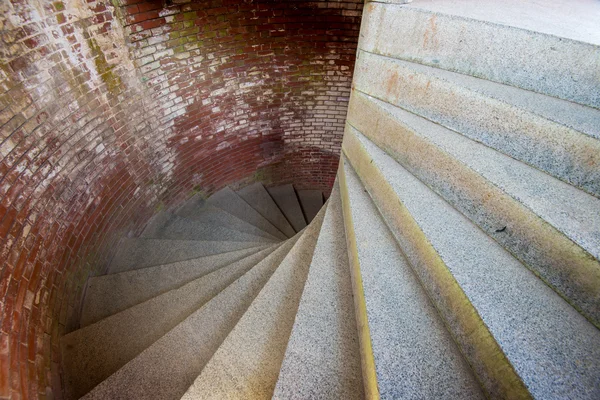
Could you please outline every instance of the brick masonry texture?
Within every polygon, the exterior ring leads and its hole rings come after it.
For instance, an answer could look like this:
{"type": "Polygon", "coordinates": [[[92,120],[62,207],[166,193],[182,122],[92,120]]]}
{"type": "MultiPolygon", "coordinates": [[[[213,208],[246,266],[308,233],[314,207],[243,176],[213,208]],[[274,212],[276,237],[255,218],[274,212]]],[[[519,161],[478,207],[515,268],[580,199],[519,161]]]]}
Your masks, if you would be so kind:
{"type": "Polygon", "coordinates": [[[0,2],[0,261],[0,398],[61,398],[59,336],[77,328],[79,306],[87,277],[102,272],[119,238],[139,233],[150,216],[162,208],[176,205],[198,192],[208,195],[226,185],[241,185],[256,180],[274,184],[293,182],[299,188],[319,188],[328,191],[335,180],[363,1],[310,2],[306,1],[72,0],[5,0],[0,2]]]}

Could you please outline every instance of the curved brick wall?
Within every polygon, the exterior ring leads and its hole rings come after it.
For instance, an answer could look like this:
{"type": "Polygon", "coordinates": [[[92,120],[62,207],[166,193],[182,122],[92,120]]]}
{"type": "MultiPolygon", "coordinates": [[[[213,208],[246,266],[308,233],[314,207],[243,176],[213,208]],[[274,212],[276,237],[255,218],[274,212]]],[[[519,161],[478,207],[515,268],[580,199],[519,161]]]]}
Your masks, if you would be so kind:
{"type": "Polygon", "coordinates": [[[305,2],[299,1],[71,0],[8,0],[0,2],[0,159],[0,236],[2,269],[0,275],[0,398],[60,397],[60,360],[57,341],[60,335],[75,328],[82,289],[88,276],[101,271],[116,240],[126,234],[136,234],[158,209],[180,203],[198,190],[208,194],[228,184],[243,184],[256,179],[275,184],[293,182],[299,187],[317,187],[328,191],[335,176],[353,67],[362,1],[305,2]]]}

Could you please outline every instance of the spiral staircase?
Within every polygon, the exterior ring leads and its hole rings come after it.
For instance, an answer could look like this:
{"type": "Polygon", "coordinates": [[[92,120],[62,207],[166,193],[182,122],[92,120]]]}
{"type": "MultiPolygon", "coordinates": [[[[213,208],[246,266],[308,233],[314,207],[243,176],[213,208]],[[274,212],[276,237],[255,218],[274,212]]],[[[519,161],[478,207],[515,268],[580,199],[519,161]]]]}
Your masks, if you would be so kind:
{"type": "MultiPolygon", "coordinates": [[[[106,275],[90,279],[82,311],[81,328],[62,337],[64,395],[70,399],[260,399],[264,398],[377,399],[600,399],[600,58],[600,38],[583,39],[579,36],[597,8],[573,32],[539,22],[510,24],[495,17],[493,2],[481,2],[473,11],[466,1],[419,1],[407,6],[384,0],[365,7],[353,87],[337,180],[325,205],[320,191],[295,191],[292,185],[266,188],[257,182],[236,192],[227,187],[206,199],[196,195],[180,208],[155,216],[141,237],[124,239],[106,275]]],[[[508,18],[517,2],[505,3],[508,18]]]]}

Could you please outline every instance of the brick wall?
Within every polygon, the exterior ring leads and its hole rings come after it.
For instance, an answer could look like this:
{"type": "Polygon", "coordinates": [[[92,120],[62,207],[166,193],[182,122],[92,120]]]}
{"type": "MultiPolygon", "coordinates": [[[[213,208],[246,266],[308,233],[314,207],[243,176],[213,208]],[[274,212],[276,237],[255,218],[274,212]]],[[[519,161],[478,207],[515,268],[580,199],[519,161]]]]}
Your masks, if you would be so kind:
{"type": "Polygon", "coordinates": [[[102,272],[117,240],[125,234],[136,234],[158,209],[177,204],[199,191],[209,194],[228,184],[241,185],[256,179],[275,184],[293,182],[299,187],[329,189],[335,177],[356,46],[362,1],[329,2],[228,0],[214,1],[61,0],[3,0],[0,7],[0,262],[0,398],[60,398],[60,361],[57,338],[76,327],[82,290],[89,275],[102,272]]]}

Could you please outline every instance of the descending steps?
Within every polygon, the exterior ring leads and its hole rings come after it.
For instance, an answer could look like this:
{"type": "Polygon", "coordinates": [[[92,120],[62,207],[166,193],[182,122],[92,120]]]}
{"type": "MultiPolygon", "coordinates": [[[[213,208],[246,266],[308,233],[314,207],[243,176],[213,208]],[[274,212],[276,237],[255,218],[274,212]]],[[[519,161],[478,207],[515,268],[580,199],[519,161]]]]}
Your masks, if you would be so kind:
{"type": "Polygon", "coordinates": [[[313,398],[324,397],[343,399],[363,399],[363,392],[360,365],[360,357],[353,306],[351,279],[348,273],[348,261],[341,204],[339,197],[339,186],[335,184],[314,251],[311,264],[283,361],[274,393],[273,398],[313,398]]]}
{"type": "MultiPolygon", "coordinates": [[[[344,189],[344,210],[346,214],[346,230],[351,249],[350,258],[353,266],[355,285],[362,286],[365,318],[369,331],[369,339],[361,343],[364,357],[371,358],[370,363],[374,364],[376,387],[367,388],[372,392],[378,391],[382,398],[421,398],[444,399],[448,398],[479,399],[485,398],[477,381],[436,311],[392,236],[358,178],[347,162],[342,164],[339,173],[344,189]],[[413,368],[406,368],[407,364],[413,364],[413,368]]],[[[374,386],[375,382],[366,382],[374,386]]]]}
{"type": "Polygon", "coordinates": [[[80,329],[66,334],[61,341],[63,380],[66,399],[364,399],[599,399],[600,393],[600,121],[598,61],[599,38],[589,29],[600,8],[586,0],[577,1],[570,12],[590,11],[577,28],[549,23],[539,16],[556,16],[561,5],[555,0],[542,2],[507,0],[506,15],[497,16],[497,4],[484,0],[470,8],[467,0],[419,0],[407,5],[388,0],[366,5],[338,175],[327,203],[321,191],[297,190],[291,184],[268,188],[257,182],[236,191],[227,187],[207,198],[196,195],[178,209],[156,215],[139,238],[124,239],[105,275],[90,278],[82,307],[80,329]]]}
{"type": "Polygon", "coordinates": [[[296,232],[302,230],[306,225],[306,221],[294,189],[291,184],[277,187],[272,187],[267,189],[270,195],[286,217],[296,232]]]}

